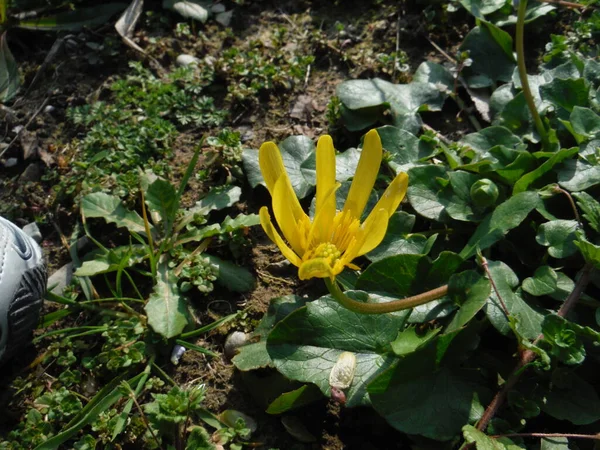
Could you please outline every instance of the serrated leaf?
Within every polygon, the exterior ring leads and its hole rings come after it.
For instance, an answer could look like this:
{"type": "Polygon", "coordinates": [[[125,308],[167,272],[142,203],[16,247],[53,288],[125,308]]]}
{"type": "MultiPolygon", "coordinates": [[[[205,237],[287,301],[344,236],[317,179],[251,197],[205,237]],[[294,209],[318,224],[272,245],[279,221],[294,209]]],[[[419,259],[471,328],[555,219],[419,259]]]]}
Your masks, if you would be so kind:
{"type": "Polygon", "coordinates": [[[542,331],[544,336],[544,340],[551,348],[551,354],[564,364],[571,365],[579,365],[585,360],[586,352],[583,343],[576,332],[584,327],[576,327],[565,319],[556,315],[548,315],[544,320],[542,324],[542,331]]]}
{"type": "Polygon", "coordinates": [[[20,78],[17,64],[8,46],[7,39],[7,34],[5,31],[0,37],[0,102],[4,103],[10,101],[16,94],[20,85],[20,78]]]}
{"type": "Polygon", "coordinates": [[[593,198],[592,196],[585,192],[578,193],[574,193],[572,196],[576,198],[578,207],[583,211],[583,216],[587,221],[590,227],[596,231],[596,232],[600,232],[600,203],[593,198]]]}
{"type": "Polygon", "coordinates": [[[560,219],[547,222],[541,225],[536,236],[536,241],[541,245],[548,247],[548,253],[555,258],[565,258],[574,254],[577,250],[575,244],[576,232],[580,225],[574,220],[564,220],[560,219]]]}
{"type": "MultiPolygon", "coordinates": [[[[521,296],[519,290],[515,289],[519,286],[519,279],[509,266],[499,261],[488,261],[489,270],[498,290],[498,292],[507,308],[510,316],[516,318],[516,328],[518,333],[525,339],[535,339],[541,332],[541,327],[544,317],[544,313],[531,307],[521,296]]],[[[507,335],[512,331],[508,320],[498,299],[495,291],[492,291],[485,309],[488,318],[494,327],[501,333],[507,335]]]]}
{"type": "Polygon", "coordinates": [[[532,210],[542,203],[539,196],[536,192],[529,191],[514,195],[506,201],[500,205],[482,221],[460,254],[463,259],[467,259],[474,255],[477,248],[483,250],[491,246],[500,240],[511,230],[519,226],[532,210]]]}
{"type": "Polygon", "coordinates": [[[168,339],[178,336],[189,322],[189,315],[185,298],[180,295],[175,275],[169,270],[166,263],[160,263],[158,267],[157,279],[152,293],[149,298],[145,308],[149,324],[155,332],[168,339]]]}
{"type": "Polygon", "coordinates": [[[533,277],[526,278],[522,284],[523,290],[532,295],[536,296],[540,296],[552,294],[557,288],[558,277],[554,269],[548,266],[542,266],[537,268],[533,277]]]}
{"type": "MultiPolygon", "coordinates": [[[[326,296],[308,304],[292,313],[278,323],[268,337],[267,350],[277,370],[290,379],[316,384],[326,396],[330,396],[329,375],[339,356],[343,351],[354,352],[357,363],[354,378],[350,387],[346,393],[348,407],[370,404],[366,389],[368,381],[391,365],[395,358],[388,354],[390,341],[394,340],[408,313],[404,311],[389,314],[371,315],[358,314],[348,310],[330,297],[326,296]]],[[[347,291],[347,295],[357,298],[355,294],[347,291]]]]}
{"type": "Polygon", "coordinates": [[[143,219],[136,212],[127,210],[119,198],[105,193],[98,192],[84,196],[81,201],[81,210],[83,215],[88,218],[104,218],[106,222],[115,224],[120,227],[124,227],[131,231],[145,235],[145,228],[143,219]]]}

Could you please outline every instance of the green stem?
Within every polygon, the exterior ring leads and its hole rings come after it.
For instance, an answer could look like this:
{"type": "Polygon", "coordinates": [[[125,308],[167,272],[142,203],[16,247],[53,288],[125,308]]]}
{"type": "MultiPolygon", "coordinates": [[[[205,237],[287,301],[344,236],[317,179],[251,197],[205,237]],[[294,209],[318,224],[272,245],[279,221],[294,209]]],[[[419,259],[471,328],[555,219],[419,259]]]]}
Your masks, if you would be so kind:
{"type": "Polygon", "coordinates": [[[351,311],[366,314],[381,314],[413,308],[440,298],[446,295],[448,291],[448,284],[424,293],[398,300],[382,303],[365,303],[357,301],[351,299],[342,292],[336,281],[325,278],[325,283],[332,296],[343,306],[351,311]]]}
{"type": "Polygon", "coordinates": [[[542,145],[545,151],[550,151],[547,133],[536,107],[534,99],[529,85],[525,62],[524,43],[524,34],[525,16],[527,4],[527,0],[519,0],[518,13],[516,27],[516,34],[515,38],[516,42],[517,63],[519,76],[521,83],[524,96],[533,119],[534,123],[542,142],[542,145]]]}

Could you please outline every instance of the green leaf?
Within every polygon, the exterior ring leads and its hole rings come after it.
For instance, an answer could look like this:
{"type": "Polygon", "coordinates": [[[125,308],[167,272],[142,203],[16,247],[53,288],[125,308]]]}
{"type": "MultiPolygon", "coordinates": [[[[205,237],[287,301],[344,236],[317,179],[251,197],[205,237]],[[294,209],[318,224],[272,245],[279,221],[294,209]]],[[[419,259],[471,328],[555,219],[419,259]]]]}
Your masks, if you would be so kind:
{"type": "Polygon", "coordinates": [[[569,441],[567,437],[548,437],[540,439],[540,450],[569,450],[569,441]]]}
{"type": "MultiPolygon", "coordinates": [[[[54,450],[60,447],[60,445],[72,438],[82,429],[87,425],[95,421],[100,414],[109,410],[109,408],[124,396],[119,386],[122,380],[127,374],[124,374],[116,377],[103,387],[64,428],[61,432],[48,439],[43,443],[37,446],[34,450],[54,450]]],[[[135,386],[144,375],[143,372],[128,380],[129,386],[135,386]]]]}
{"type": "Polygon", "coordinates": [[[401,359],[390,369],[384,372],[372,381],[368,390],[373,406],[393,427],[405,433],[421,435],[431,439],[445,441],[455,438],[465,424],[477,420],[483,411],[479,396],[487,393],[481,386],[478,374],[474,371],[452,367],[460,361],[457,354],[464,354],[465,350],[476,347],[477,339],[475,335],[464,331],[459,334],[439,335],[425,346],[401,359]],[[468,340],[459,338],[463,332],[468,340]]]}
{"type": "Polygon", "coordinates": [[[500,240],[511,230],[520,225],[530,212],[541,204],[541,200],[537,192],[527,191],[514,195],[500,205],[482,221],[460,254],[463,259],[467,259],[474,255],[477,248],[483,250],[491,246],[500,240]]]}
{"type": "Polygon", "coordinates": [[[575,106],[588,106],[589,88],[584,78],[571,78],[565,79],[557,78],[553,78],[550,82],[540,86],[540,93],[543,99],[551,103],[559,109],[558,113],[560,114],[560,109],[565,109],[569,114],[573,111],[575,106]]]}
{"type": "Polygon", "coordinates": [[[526,278],[522,284],[523,290],[532,295],[536,296],[540,296],[552,294],[557,288],[558,275],[556,273],[550,266],[542,266],[537,268],[533,277],[526,278]]]}
{"type": "Polygon", "coordinates": [[[505,47],[513,40],[506,34],[499,34],[499,39],[502,45],[498,43],[494,36],[488,27],[484,26],[475,26],[468,34],[465,38],[460,48],[460,51],[468,51],[469,55],[473,62],[471,66],[465,69],[465,73],[467,81],[472,87],[483,87],[491,85],[493,81],[502,81],[506,82],[510,81],[515,67],[514,58],[505,51],[505,47]],[[469,81],[477,74],[482,75],[488,80],[478,85],[474,85],[469,81]]]}
{"type": "Polygon", "coordinates": [[[259,337],[259,341],[248,344],[240,348],[238,354],[231,359],[237,369],[245,372],[271,366],[271,360],[267,351],[266,344],[266,339],[269,333],[275,325],[289,314],[299,308],[305,305],[306,299],[293,295],[288,295],[271,299],[268,310],[257,327],[254,332],[254,336],[259,337]]]}
{"type": "Polygon", "coordinates": [[[470,203],[470,196],[469,192],[471,185],[480,177],[461,171],[448,172],[445,167],[437,165],[428,165],[411,168],[408,172],[410,182],[407,195],[410,202],[415,211],[424,217],[442,222],[447,221],[450,217],[457,220],[468,221],[474,221],[478,219],[470,203]]]}
{"type": "Polygon", "coordinates": [[[219,186],[212,187],[206,196],[196,203],[194,207],[190,208],[188,211],[202,215],[206,215],[214,210],[220,210],[232,206],[239,201],[242,192],[240,187],[229,185],[219,186]]]}
{"type": "MultiPolygon", "coordinates": [[[[510,316],[516,320],[516,330],[524,339],[535,339],[541,332],[541,328],[545,313],[537,310],[528,305],[517,288],[519,284],[519,279],[509,266],[499,261],[488,261],[489,270],[497,288],[498,292],[507,308],[510,316]]],[[[501,333],[506,335],[510,333],[511,329],[509,322],[498,299],[495,291],[494,290],[488,300],[485,310],[488,318],[494,327],[501,333]]]]}
{"type": "Polygon", "coordinates": [[[126,9],[128,5],[127,3],[105,3],[97,6],[85,7],[79,7],[74,10],[60,13],[35,19],[25,19],[18,21],[17,26],[21,28],[38,30],[55,31],[60,31],[64,30],[75,31],[81,30],[84,27],[94,27],[106,24],[112,16],[126,9]]]}
{"type": "Polygon", "coordinates": [[[305,385],[295,390],[288,392],[282,394],[270,403],[266,411],[267,414],[281,414],[290,410],[299,408],[322,398],[322,393],[314,385],[310,384],[311,385],[305,385]]]}
{"type": "Polygon", "coordinates": [[[125,227],[130,231],[145,235],[145,228],[143,219],[134,211],[127,210],[118,197],[99,192],[85,195],[81,201],[81,210],[83,215],[88,218],[102,218],[109,223],[114,223],[119,227],[125,227]]]}
{"type": "Polygon", "coordinates": [[[185,298],[180,295],[177,285],[177,280],[175,276],[168,268],[166,263],[160,263],[158,267],[157,279],[152,293],[149,298],[145,308],[149,324],[155,332],[167,339],[180,335],[189,321],[189,315],[185,298]]]}
{"type": "Polygon", "coordinates": [[[351,80],[343,82],[337,87],[336,92],[345,109],[353,113],[368,109],[370,110],[372,119],[370,123],[362,119],[359,123],[370,125],[381,118],[373,115],[373,112],[384,111],[382,107],[389,106],[394,124],[398,127],[413,132],[419,131],[413,126],[405,126],[407,121],[411,123],[418,119],[418,111],[441,111],[447,92],[441,92],[433,83],[414,82],[407,84],[394,84],[378,78],[368,80],[351,80]]]}
{"type": "Polygon", "coordinates": [[[585,360],[586,352],[583,343],[578,335],[577,328],[573,327],[570,322],[563,318],[556,315],[549,315],[545,317],[542,326],[542,331],[544,335],[544,342],[550,345],[551,349],[551,354],[564,364],[571,365],[579,365],[585,360]]]}
{"type": "Polygon", "coordinates": [[[186,450],[215,450],[217,449],[216,445],[212,442],[210,434],[201,426],[194,425],[189,428],[189,435],[186,442],[186,450]]]}
{"type": "Polygon", "coordinates": [[[543,411],[555,418],[561,420],[567,420],[576,425],[586,425],[600,420],[600,401],[596,389],[586,381],[571,370],[565,369],[557,369],[553,375],[552,379],[553,383],[545,396],[545,400],[542,404],[543,411]]]}
{"type": "Polygon", "coordinates": [[[392,169],[396,173],[405,172],[416,165],[420,159],[431,155],[435,149],[429,144],[406,131],[393,126],[377,127],[377,131],[380,136],[384,150],[390,153],[390,158],[385,160],[392,169]]]}
{"type": "Polygon", "coordinates": [[[375,291],[384,292],[398,296],[406,296],[412,294],[412,287],[417,275],[419,264],[424,255],[417,255],[404,254],[386,258],[369,265],[359,278],[357,282],[356,289],[368,291],[375,291]]]}
{"type": "Polygon", "coordinates": [[[579,229],[579,224],[574,220],[564,220],[560,219],[547,222],[541,225],[536,236],[536,241],[541,245],[548,247],[548,253],[555,258],[565,258],[570,256],[577,252],[575,245],[575,241],[576,237],[575,232],[579,229]]]}
{"type": "Polygon", "coordinates": [[[456,304],[460,305],[460,309],[456,313],[444,332],[448,333],[458,330],[467,324],[485,305],[491,293],[491,284],[487,278],[475,271],[470,270],[451,276],[449,283],[449,298],[456,304]]]}
{"type": "Polygon", "coordinates": [[[391,344],[392,349],[397,356],[404,356],[414,352],[419,348],[431,341],[441,330],[441,328],[431,329],[421,335],[417,334],[416,326],[413,326],[399,332],[397,337],[391,344]]]}
{"type": "Polygon", "coordinates": [[[553,167],[567,159],[568,159],[577,154],[579,150],[577,147],[569,149],[562,149],[557,152],[553,153],[551,157],[540,166],[533,171],[521,177],[516,183],[514,187],[513,194],[517,194],[526,190],[530,185],[552,169],[553,167]]]}
{"type": "Polygon", "coordinates": [[[246,269],[228,261],[223,260],[215,256],[207,255],[207,257],[212,265],[215,266],[218,271],[217,282],[232,292],[248,292],[255,286],[255,280],[251,273],[246,269]]]}
{"type": "Polygon", "coordinates": [[[588,108],[582,107],[575,105],[570,116],[570,121],[574,131],[582,136],[592,137],[600,133],[600,117],[595,112],[588,108]]]}
{"type": "Polygon", "coordinates": [[[87,254],[84,261],[74,274],[80,277],[93,276],[98,274],[111,272],[119,270],[125,267],[129,267],[141,261],[145,256],[147,251],[145,246],[141,245],[128,245],[113,248],[108,250],[104,249],[98,249],[87,254]]]}
{"type": "Polygon", "coordinates": [[[577,240],[573,244],[578,247],[582,255],[587,263],[593,264],[596,268],[600,268],[600,246],[591,243],[584,237],[583,233],[579,232],[577,236],[577,240]]]}
{"type": "MultiPolygon", "coordinates": [[[[269,335],[267,343],[267,350],[277,370],[290,379],[316,384],[326,396],[330,396],[329,375],[341,352],[346,351],[354,353],[357,361],[355,376],[351,385],[347,392],[347,403],[349,407],[369,404],[369,399],[366,390],[367,384],[371,379],[391,365],[395,358],[389,354],[390,344],[404,324],[408,311],[403,311],[389,314],[373,315],[358,314],[346,309],[330,297],[323,297],[293,312],[277,324],[269,335]]],[[[354,298],[358,293],[346,293],[354,298]]]]}
{"type": "Polygon", "coordinates": [[[469,134],[462,138],[461,142],[469,146],[479,152],[483,153],[497,146],[501,145],[509,148],[514,149],[522,145],[522,140],[508,129],[501,126],[489,126],[491,127],[484,128],[478,132],[469,134]]]}
{"type": "Polygon", "coordinates": [[[427,254],[437,237],[437,233],[428,238],[423,235],[415,233],[410,233],[415,223],[415,216],[402,211],[395,213],[390,217],[386,234],[382,242],[373,250],[366,255],[371,261],[378,261],[388,257],[403,254],[427,254]]]}
{"type": "Polygon", "coordinates": [[[20,85],[20,78],[17,64],[8,46],[7,39],[7,34],[5,31],[0,37],[0,102],[3,103],[10,101],[16,94],[20,85]]]}
{"type": "Polygon", "coordinates": [[[467,443],[472,443],[476,444],[476,450],[506,450],[506,447],[501,443],[495,439],[478,430],[474,427],[470,425],[465,425],[462,429],[464,438],[467,443]]]}
{"type": "Polygon", "coordinates": [[[600,184],[600,165],[591,164],[590,162],[580,159],[575,160],[574,159],[565,161],[563,168],[558,171],[558,180],[561,187],[572,192],[581,191],[593,186],[600,184]]]}
{"type": "MultiPolygon", "coordinates": [[[[285,168],[289,176],[293,188],[299,198],[304,198],[311,192],[316,183],[316,171],[315,148],[313,141],[305,136],[290,136],[280,143],[279,147],[285,168]]],[[[259,184],[264,184],[258,161],[258,151],[254,150],[245,150],[242,156],[244,167],[248,180],[252,187],[256,187],[259,184]]]]}
{"type": "Polygon", "coordinates": [[[600,203],[593,198],[592,196],[585,192],[581,192],[573,194],[577,201],[577,204],[583,212],[583,216],[587,221],[590,227],[597,232],[600,232],[600,203]]]}
{"type": "Polygon", "coordinates": [[[163,230],[165,237],[170,235],[179,207],[178,199],[176,190],[170,182],[159,178],[150,184],[145,194],[145,200],[150,210],[158,213],[160,220],[163,225],[163,230]]]}

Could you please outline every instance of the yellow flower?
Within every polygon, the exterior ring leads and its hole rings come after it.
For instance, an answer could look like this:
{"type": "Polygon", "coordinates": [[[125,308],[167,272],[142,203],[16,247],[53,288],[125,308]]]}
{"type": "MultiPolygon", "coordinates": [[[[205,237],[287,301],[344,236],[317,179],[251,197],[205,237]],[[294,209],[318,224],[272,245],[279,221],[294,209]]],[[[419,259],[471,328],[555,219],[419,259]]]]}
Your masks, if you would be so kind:
{"type": "Polygon", "coordinates": [[[266,233],[290,262],[299,268],[299,278],[305,280],[313,277],[334,279],[346,266],[355,270],[359,269],[352,260],[373,250],[383,239],[387,229],[389,217],[396,211],[406,192],[408,184],[408,176],[404,173],[398,174],[365,220],[361,225],[360,219],[376,180],[382,157],[382,147],[380,137],[374,129],[366,134],[360,159],[343,210],[337,212],[335,193],[340,184],[336,182],[335,150],[330,136],[324,135],[318,140],[316,152],[316,209],[312,221],[302,208],[285,170],[279,148],[272,142],[263,143],[259,151],[259,162],[261,171],[272,198],[272,207],[276,221],[287,243],[283,239],[272,223],[267,206],[260,209],[261,224],[266,233]]]}

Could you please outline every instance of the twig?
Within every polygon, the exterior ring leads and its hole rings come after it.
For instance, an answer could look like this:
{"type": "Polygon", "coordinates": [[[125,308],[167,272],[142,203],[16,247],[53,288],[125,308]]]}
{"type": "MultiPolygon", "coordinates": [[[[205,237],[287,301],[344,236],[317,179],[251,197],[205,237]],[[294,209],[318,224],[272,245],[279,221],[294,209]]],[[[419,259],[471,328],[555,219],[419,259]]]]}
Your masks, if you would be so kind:
{"type": "MultiPolygon", "coordinates": [[[[525,350],[521,355],[521,359],[512,371],[503,387],[495,396],[484,412],[476,427],[478,430],[483,431],[505,401],[509,391],[515,386],[526,366],[535,360],[537,355],[531,350],[525,350]]],[[[589,283],[593,266],[588,262],[581,271],[581,275],[572,292],[557,313],[558,316],[565,317],[570,310],[579,298],[589,283]]],[[[534,345],[544,337],[541,333],[533,342],[534,345]]]]}
{"type": "Polygon", "coordinates": [[[481,256],[481,265],[484,270],[499,301],[501,305],[502,309],[507,319],[510,315],[507,306],[499,292],[499,291],[495,283],[489,268],[487,260],[485,257],[481,256]]]}
{"type": "Polygon", "coordinates": [[[563,189],[559,186],[555,185],[553,189],[555,192],[564,194],[568,199],[575,216],[576,220],[581,227],[583,225],[582,224],[577,208],[573,199],[569,192],[563,189]]]}
{"type": "Polygon", "coordinates": [[[430,126],[424,123],[423,122],[422,127],[423,128],[435,134],[438,139],[447,145],[451,145],[452,141],[444,136],[436,130],[430,126]]]}
{"type": "Polygon", "coordinates": [[[46,97],[40,106],[34,113],[25,126],[21,128],[13,139],[8,145],[5,149],[0,152],[0,158],[2,157],[7,150],[11,148],[11,147],[14,143],[20,136],[23,131],[27,129],[32,122],[37,116],[41,112],[48,102],[50,97],[46,97]]]}
{"type": "Polygon", "coordinates": [[[398,13],[398,16],[396,24],[396,41],[394,59],[393,66],[392,79],[395,79],[396,72],[397,68],[398,56],[399,49],[400,33],[400,13],[398,13]]]}
{"type": "Polygon", "coordinates": [[[151,434],[157,444],[159,449],[164,450],[154,431],[150,425],[146,416],[141,406],[137,400],[135,393],[131,388],[127,382],[122,382],[123,386],[129,390],[129,395],[130,399],[132,399],[140,413],[140,415],[146,427],[151,434]]]}
{"type": "Polygon", "coordinates": [[[579,439],[583,439],[600,440],[600,434],[591,435],[583,434],[559,433],[511,433],[509,434],[493,435],[489,436],[493,438],[510,437],[524,437],[555,438],[562,437],[579,439]]]}
{"type": "Polygon", "coordinates": [[[562,0],[538,0],[543,3],[556,4],[569,8],[580,9],[584,9],[588,6],[587,5],[577,4],[579,3],[570,2],[562,0]]]}

